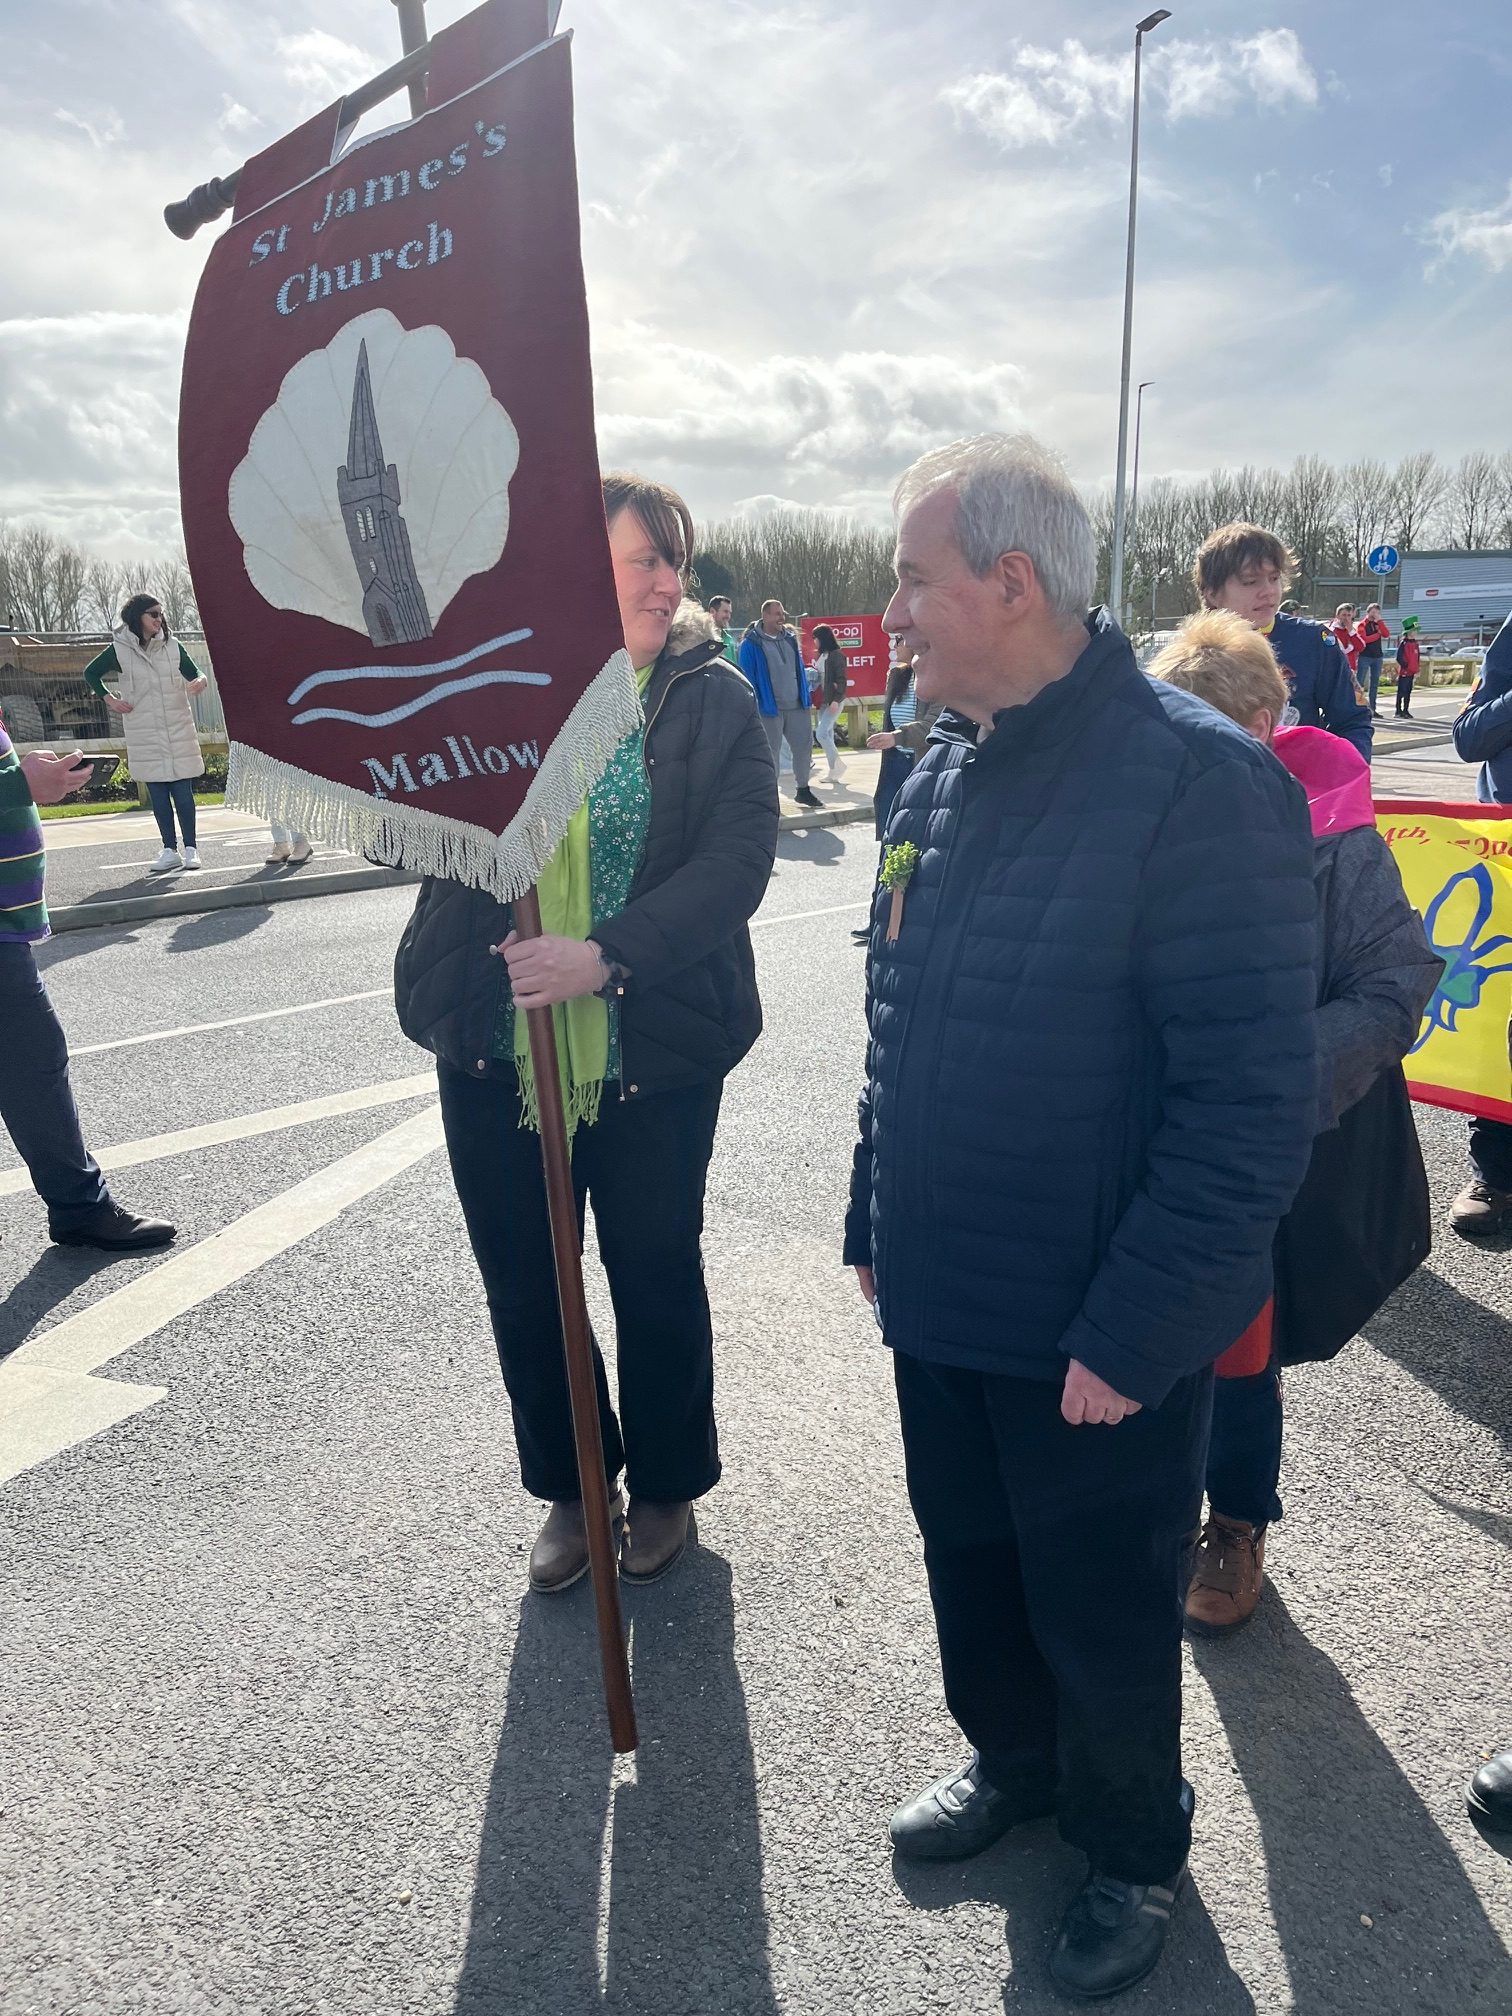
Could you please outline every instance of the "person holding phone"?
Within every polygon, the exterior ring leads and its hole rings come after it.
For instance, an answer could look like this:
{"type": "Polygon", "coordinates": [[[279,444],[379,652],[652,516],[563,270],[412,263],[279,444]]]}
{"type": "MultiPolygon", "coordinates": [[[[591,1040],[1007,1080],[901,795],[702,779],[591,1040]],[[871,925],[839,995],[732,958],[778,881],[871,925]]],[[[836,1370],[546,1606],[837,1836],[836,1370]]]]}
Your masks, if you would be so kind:
{"type": "Polygon", "coordinates": [[[69,1077],[67,1042],[36,964],[33,946],[51,935],[44,895],[45,849],[37,806],[55,804],[87,783],[92,767],[77,751],[64,759],[43,751],[20,757],[0,726],[0,1031],[0,1117],[48,1210],[49,1235],[56,1244],[90,1246],[110,1252],[134,1252],[168,1244],[176,1236],[173,1224],[136,1215],[114,1200],[94,1158],[86,1151],[69,1077]]]}
{"type": "Polygon", "coordinates": [[[128,765],[133,779],[146,786],[163,845],[148,872],[154,876],[202,866],[197,850],[193,780],[203,775],[204,763],[189,697],[205,690],[209,684],[183,646],[173,641],[158,597],[137,593],[124,604],[112,643],[85,667],[85,681],[111,712],[123,717],[128,765]],[[112,692],[105,682],[116,679],[120,692],[112,692]]]}

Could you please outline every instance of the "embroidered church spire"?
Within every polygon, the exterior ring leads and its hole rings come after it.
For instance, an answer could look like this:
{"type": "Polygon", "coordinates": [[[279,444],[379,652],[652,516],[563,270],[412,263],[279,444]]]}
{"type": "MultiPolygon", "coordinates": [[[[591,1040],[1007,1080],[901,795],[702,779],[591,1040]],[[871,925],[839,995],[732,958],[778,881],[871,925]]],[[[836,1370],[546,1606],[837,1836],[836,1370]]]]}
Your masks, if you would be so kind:
{"type": "Polygon", "coordinates": [[[338,469],[337,494],[363,593],[363,614],[372,643],[381,646],[418,641],[432,634],[433,627],[413,560],[409,534],[400,510],[400,491],[396,464],[385,465],[372,391],[366,340],[360,345],[353,392],[347,462],[338,469]]]}

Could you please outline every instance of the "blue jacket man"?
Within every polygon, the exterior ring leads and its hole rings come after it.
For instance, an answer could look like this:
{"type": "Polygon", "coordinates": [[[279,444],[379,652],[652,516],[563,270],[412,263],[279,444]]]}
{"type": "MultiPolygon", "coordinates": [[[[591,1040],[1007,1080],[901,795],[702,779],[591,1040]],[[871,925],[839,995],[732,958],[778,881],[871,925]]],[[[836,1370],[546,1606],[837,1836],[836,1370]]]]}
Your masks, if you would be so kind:
{"type": "Polygon", "coordinates": [[[1061,466],[1028,439],[989,436],[928,454],[899,484],[898,587],[884,622],[915,654],[916,693],[948,708],[890,815],[887,880],[903,880],[901,900],[879,891],[869,954],[869,1051],[844,1248],[893,1354],[910,1496],[922,1535],[949,1706],[975,1751],[970,1763],[899,1808],[890,1831],[898,1853],[932,1861],[977,1853],[1017,1821],[1051,1811],[1092,1865],[1051,1960],[1058,1986],[1083,1997],[1118,1993],[1156,1964],[1190,1843],[1191,1797],[1180,1770],[1181,1564],[1200,1504],[1214,1362],[1266,1302],[1273,1234],[1306,1169],[1316,1109],[1313,849],[1304,795],[1265,749],[1196,699],[1146,680],[1109,614],[1084,615],[1095,572],[1092,526],[1061,466]]]}
{"type": "Polygon", "coordinates": [[[1512,804],[1512,617],[1500,629],[1486,656],[1481,677],[1469,703],[1453,725],[1453,738],[1457,753],[1465,761],[1478,763],[1477,796],[1482,803],[1512,804]]]}
{"type": "MultiPolygon", "coordinates": [[[[1465,761],[1478,763],[1477,797],[1484,804],[1512,804],[1512,618],[1508,619],[1491,645],[1472,699],[1453,725],[1453,738],[1458,755],[1465,761]]],[[[1478,1115],[1469,1121],[1469,1152],[1473,1178],[1452,1201],[1450,1221],[1454,1230],[1472,1238],[1494,1235],[1512,1222],[1512,1124],[1478,1115]]],[[[1512,1028],[1509,1024],[1509,1052],[1512,1048],[1512,1028]]]]}
{"type": "Polygon", "coordinates": [[[797,803],[814,808],[821,803],[810,787],[813,735],[809,684],[797,637],[787,625],[782,601],[771,597],[762,604],[759,620],[749,626],[739,648],[738,668],[754,690],[774,762],[779,764],[784,738],[790,750],[797,803]]]}

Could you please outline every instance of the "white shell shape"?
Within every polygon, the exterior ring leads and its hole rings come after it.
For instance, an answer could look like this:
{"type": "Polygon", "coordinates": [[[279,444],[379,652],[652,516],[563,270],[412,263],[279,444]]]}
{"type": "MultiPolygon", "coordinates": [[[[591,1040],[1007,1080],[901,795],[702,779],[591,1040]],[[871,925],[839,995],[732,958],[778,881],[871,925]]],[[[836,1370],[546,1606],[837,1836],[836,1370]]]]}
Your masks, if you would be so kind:
{"type": "Polygon", "coordinates": [[[262,415],[229,485],[229,515],[244,544],[245,567],[257,591],[273,606],[317,616],[367,635],[362,592],[337,491],[338,471],[347,460],[358,351],[365,341],[383,460],[397,467],[402,515],[433,628],[466,579],[497,564],[510,527],[508,487],[520,459],[517,431],[476,362],[458,357],[446,330],[431,324],[407,331],[389,310],[373,310],[350,320],[324,348],[307,354],[284,376],[276,403],[262,415]]]}

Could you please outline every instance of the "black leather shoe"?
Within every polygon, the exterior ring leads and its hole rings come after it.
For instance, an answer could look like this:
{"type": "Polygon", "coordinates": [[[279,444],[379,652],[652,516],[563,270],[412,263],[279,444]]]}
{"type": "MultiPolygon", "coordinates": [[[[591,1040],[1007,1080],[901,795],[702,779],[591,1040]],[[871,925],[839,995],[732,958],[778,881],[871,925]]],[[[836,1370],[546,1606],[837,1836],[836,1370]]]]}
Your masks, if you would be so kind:
{"type": "Polygon", "coordinates": [[[822,803],[809,786],[805,785],[796,790],[794,794],[795,802],[807,808],[816,809],[822,809],[822,803]]]}
{"type": "Polygon", "coordinates": [[[1050,1815],[1054,1809],[1053,1795],[1037,1800],[1002,1793],[983,1778],[976,1755],[965,1768],[940,1780],[895,1811],[889,1825],[890,1838],[897,1853],[910,1860],[944,1861],[970,1858],[991,1846],[1015,1825],[1050,1815]]]}
{"type": "Polygon", "coordinates": [[[1512,1832],[1512,1749],[1498,1754],[1478,1769],[1466,1787],[1467,1805],[1472,1816],[1490,1831],[1512,1832]]]}
{"type": "MultiPolygon", "coordinates": [[[[1185,1862],[1165,1884],[1132,1884],[1093,1870],[1067,1912],[1049,1965],[1052,1978],[1064,1993],[1084,2000],[1102,1999],[1121,1993],[1145,1978],[1155,1968],[1164,1946],[1175,1902],[1187,1875],[1185,1862]]],[[[1182,1803],[1190,1818],[1196,1802],[1191,1786],[1183,1782],[1182,1803]]]]}
{"type": "Polygon", "coordinates": [[[80,1225],[62,1229],[49,1225],[49,1235],[54,1244],[69,1246],[87,1246],[110,1252],[136,1252],[167,1246],[176,1238],[176,1227],[167,1221],[140,1217],[109,1199],[97,1207],[91,1216],[80,1225]]]}

